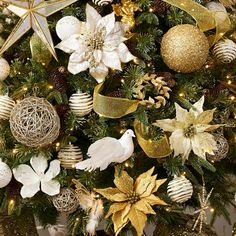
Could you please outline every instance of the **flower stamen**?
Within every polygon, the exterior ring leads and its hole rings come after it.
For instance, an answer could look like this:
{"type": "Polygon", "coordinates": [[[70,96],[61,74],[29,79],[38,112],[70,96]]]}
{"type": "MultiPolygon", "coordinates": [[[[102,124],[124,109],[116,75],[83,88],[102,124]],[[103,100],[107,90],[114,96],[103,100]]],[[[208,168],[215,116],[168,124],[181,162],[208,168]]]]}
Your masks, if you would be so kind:
{"type": "Polygon", "coordinates": [[[192,125],[184,129],[184,136],[187,138],[191,138],[196,134],[196,130],[194,126],[192,125]]]}

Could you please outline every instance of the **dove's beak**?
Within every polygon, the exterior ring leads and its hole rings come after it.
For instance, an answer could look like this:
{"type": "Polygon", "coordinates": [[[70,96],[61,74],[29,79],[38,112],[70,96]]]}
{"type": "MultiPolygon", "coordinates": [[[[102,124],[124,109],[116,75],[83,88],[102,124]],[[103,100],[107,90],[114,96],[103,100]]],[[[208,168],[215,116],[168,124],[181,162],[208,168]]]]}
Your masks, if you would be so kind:
{"type": "Polygon", "coordinates": [[[133,132],[132,137],[136,137],[134,133],[133,132]]]}

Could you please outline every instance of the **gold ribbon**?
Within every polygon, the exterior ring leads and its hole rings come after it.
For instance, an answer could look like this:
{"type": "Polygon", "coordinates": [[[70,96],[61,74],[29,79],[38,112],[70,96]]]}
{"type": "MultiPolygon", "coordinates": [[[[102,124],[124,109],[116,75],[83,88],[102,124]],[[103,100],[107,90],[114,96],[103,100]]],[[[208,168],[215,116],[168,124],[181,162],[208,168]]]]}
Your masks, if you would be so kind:
{"type": "Polygon", "coordinates": [[[140,101],[135,100],[131,100],[123,98],[117,98],[105,96],[100,94],[103,89],[104,85],[105,84],[101,83],[96,86],[94,90],[93,103],[93,108],[96,113],[102,116],[109,118],[114,118],[112,119],[120,118],[137,110],[138,105],[140,101]]]}
{"type": "Polygon", "coordinates": [[[135,133],[139,144],[147,156],[151,158],[160,158],[168,156],[172,153],[172,151],[169,144],[167,136],[165,134],[160,140],[156,141],[150,139],[146,139],[144,136],[141,125],[141,122],[137,120],[135,120],[134,125],[135,133]]]}
{"type": "Polygon", "coordinates": [[[44,64],[42,65],[48,66],[50,63],[52,58],[52,54],[51,53],[47,47],[47,46],[39,37],[36,33],[34,33],[31,38],[30,41],[30,46],[32,57],[33,59],[39,63],[44,64]]]}
{"type": "Polygon", "coordinates": [[[223,35],[231,28],[231,23],[227,13],[219,11],[213,12],[196,2],[192,0],[163,0],[163,1],[181,9],[182,10],[186,12],[194,18],[198,26],[203,32],[216,28],[216,32],[215,36],[213,36],[209,37],[210,44],[211,46],[224,36],[223,35]]]}

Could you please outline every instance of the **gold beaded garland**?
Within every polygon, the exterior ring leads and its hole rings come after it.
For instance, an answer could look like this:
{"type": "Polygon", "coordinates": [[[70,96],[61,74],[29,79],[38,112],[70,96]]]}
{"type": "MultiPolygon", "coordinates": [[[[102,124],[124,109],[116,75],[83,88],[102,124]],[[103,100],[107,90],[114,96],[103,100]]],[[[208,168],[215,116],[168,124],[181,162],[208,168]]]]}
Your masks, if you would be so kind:
{"type": "Polygon", "coordinates": [[[175,71],[185,73],[190,73],[195,71],[199,69],[203,66],[207,59],[209,50],[209,44],[207,39],[203,32],[196,27],[188,24],[184,24],[182,25],[178,25],[170,29],[163,37],[161,44],[161,54],[166,65],[175,71]]]}

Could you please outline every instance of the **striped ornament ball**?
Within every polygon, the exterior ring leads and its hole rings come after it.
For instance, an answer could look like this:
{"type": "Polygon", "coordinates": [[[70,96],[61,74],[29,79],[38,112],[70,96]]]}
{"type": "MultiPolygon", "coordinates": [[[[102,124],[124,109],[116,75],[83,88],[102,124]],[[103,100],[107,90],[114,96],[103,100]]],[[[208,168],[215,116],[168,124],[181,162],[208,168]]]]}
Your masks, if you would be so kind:
{"type": "Polygon", "coordinates": [[[172,201],[179,203],[181,203],[185,202],[191,198],[193,193],[193,187],[190,181],[183,176],[178,176],[180,177],[175,176],[173,180],[169,182],[167,189],[168,196],[170,197],[172,201]]]}
{"type": "Polygon", "coordinates": [[[236,55],[236,45],[233,41],[229,39],[224,39],[226,40],[222,40],[216,43],[213,49],[213,54],[216,59],[221,63],[231,63],[234,59],[235,61],[236,55]]]}

